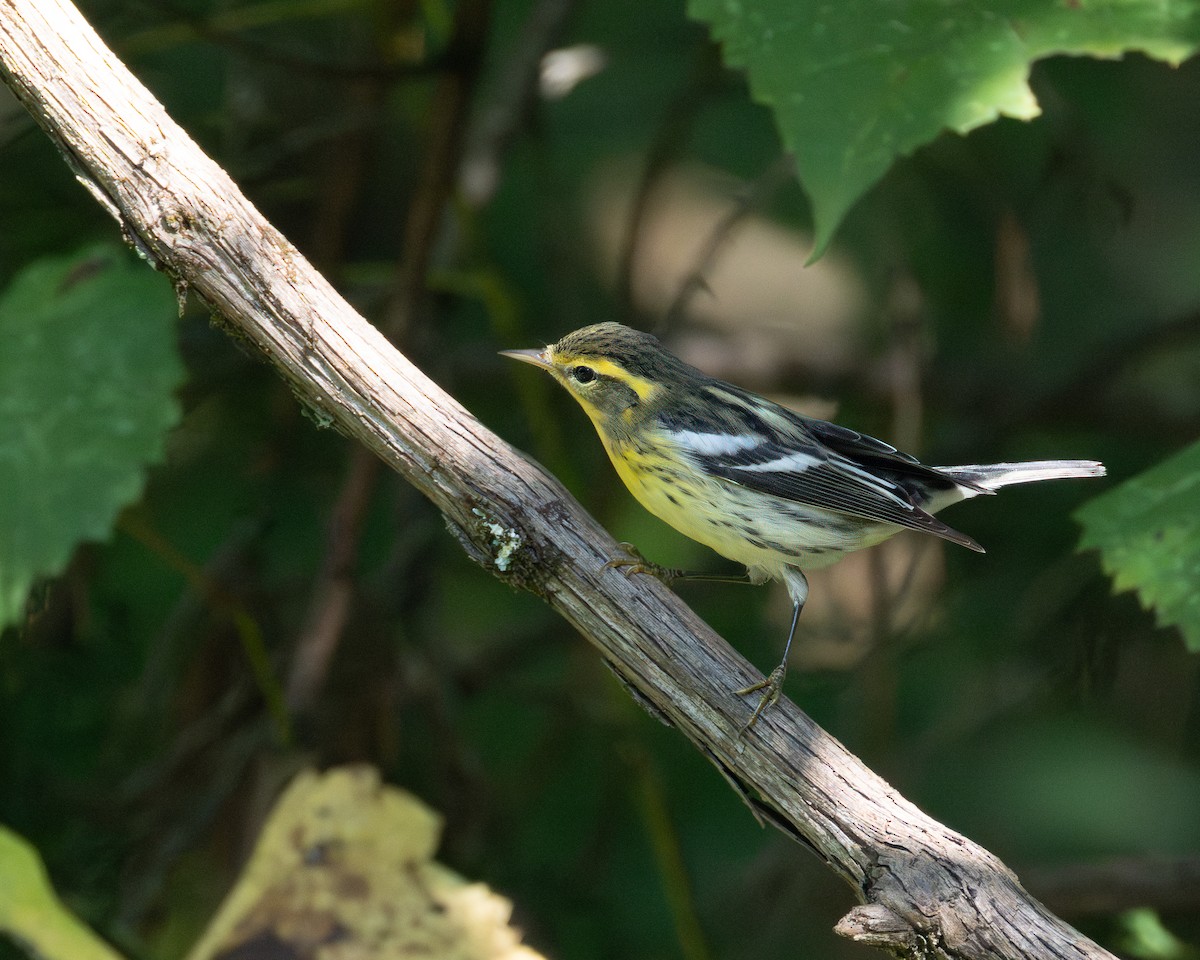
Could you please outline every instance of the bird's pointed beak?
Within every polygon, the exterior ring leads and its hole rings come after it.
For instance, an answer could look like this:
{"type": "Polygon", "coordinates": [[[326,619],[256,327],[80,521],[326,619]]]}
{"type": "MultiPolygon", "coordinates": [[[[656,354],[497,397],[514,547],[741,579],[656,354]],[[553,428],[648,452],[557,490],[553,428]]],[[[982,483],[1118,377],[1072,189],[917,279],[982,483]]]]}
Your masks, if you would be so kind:
{"type": "Polygon", "coordinates": [[[508,357],[532,364],[547,370],[554,369],[552,363],[547,359],[546,350],[530,349],[523,350],[514,350],[500,351],[500,355],[508,357]]]}

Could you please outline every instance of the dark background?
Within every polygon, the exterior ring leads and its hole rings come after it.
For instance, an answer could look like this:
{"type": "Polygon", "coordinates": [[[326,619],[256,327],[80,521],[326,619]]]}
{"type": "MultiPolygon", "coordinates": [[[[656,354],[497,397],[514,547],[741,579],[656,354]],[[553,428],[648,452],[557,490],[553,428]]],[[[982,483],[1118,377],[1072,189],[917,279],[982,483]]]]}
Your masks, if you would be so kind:
{"type": "MultiPolygon", "coordinates": [[[[615,533],[661,563],[718,570],[723,562],[646,515],[621,488],[581,411],[546,379],[495,356],[607,318],[658,330],[676,351],[714,373],[896,443],[932,463],[1094,456],[1109,465],[1109,480],[1029,486],[954,509],[946,519],[987,546],[985,557],[934,542],[902,541],[816,576],[786,693],[916,804],[999,854],[1048,905],[1112,949],[1141,956],[1194,957],[1200,943],[1200,889],[1172,880],[1168,869],[1200,858],[1200,673],[1175,630],[1159,629],[1131,594],[1114,595],[1094,553],[1079,554],[1074,508],[1196,439],[1200,425],[1200,65],[1058,58],[1038,64],[1032,81],[1045,115],[939,140],[896,166],[852,213],[827,257],[805,270],[807,203],[794,181],[783,178],[774,126],[677,0],[605,3],[179,3],[94,0],[82,8],[104,38],[274,223],[417,363],[493,429],[539,458],[615,533]],[[540,49],[593,44],[605,65],[559,100],[541,99],[528,83],[540,49]],[[1150,875],[1136,895],[1087,870],[1117,861],[1117,876],[1150,875]],[[562,16],[558,30],[533,30],[533,11],[562,16]]],[[[854,899],[810,854],[754,820],[703,757],[636,707],[589,646],[533,597],[513,592],[466,559],[434,510],[397,477],[372,467],[343,437],[315,426],[272,370],[242,350],[193,301],[177,326],[188,375],[168,455],[106,543],[82,546],[63,577],[38,589],[38,618],[0,641],[0,820],[35,843],[67,903],[134,957],[177,957],[197,936],[242,863],[272,793],[302,765],[366,761],[446,815],[442,861],[512,898],[529,943],[556,958],[869,956],[830,931],[854,899]],[[353,589],[347,621],[314,686],[282,707],[331,568],[353,589]],[[271,670],[255,676],[246,645],[264,653],[271,670]],[[330,527],[337,508],[362,521],[330,527]]],[[[117,235],[45,138],[14,105],[0,127],[0,282],[35,260],[117,235]]],[[[776,662],[789,608],[782,589],[685,584],[680,594],[756,664],[776,662]]]]}

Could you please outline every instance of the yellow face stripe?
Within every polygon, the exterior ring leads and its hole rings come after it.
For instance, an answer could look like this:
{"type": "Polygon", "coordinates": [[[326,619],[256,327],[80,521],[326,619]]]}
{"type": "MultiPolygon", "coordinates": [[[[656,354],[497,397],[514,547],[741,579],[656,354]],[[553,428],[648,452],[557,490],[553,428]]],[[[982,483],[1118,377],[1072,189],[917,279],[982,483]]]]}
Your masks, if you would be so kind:
{"type": "Polygon", "coordinates": [[[629,386],[637,395],[640,402],[646,402],[661,388],[653,382],[630,373],[626,368],[608,359],[583,355],[573,356],[556,354],[552,359],[554,364],[564,370],[577,364],[583,364],[590,367],[599,375],[613,378],[629,386]]]}

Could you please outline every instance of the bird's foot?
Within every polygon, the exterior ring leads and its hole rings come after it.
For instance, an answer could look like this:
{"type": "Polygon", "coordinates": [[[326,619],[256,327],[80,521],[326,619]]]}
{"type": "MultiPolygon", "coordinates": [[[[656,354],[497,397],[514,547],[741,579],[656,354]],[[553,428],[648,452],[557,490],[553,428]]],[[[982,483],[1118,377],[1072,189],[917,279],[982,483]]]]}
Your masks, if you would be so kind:
{"type": "Polygon", "coordinates": [[[736,691],[736,695],[743,696],[762,690],[763,693],[753,713],[741,730],[742,735],[753,726],[764,711],[777,702],[780,696],[784,679],[786,675],[786,663],[781,663],[773,669],[767,677],[761,681],[736,691]]]}
{"type": "Polygon", "coordinates": [[[605,564],[605,568],[619,568],[629,577],[639,574],[649,575],[668,585],[670,585],[684,574],[681,570],[664,566],[647,560],[633,544],[626,542],[622,542],[618,545],[627,556],[611,559],[605,564]]]}

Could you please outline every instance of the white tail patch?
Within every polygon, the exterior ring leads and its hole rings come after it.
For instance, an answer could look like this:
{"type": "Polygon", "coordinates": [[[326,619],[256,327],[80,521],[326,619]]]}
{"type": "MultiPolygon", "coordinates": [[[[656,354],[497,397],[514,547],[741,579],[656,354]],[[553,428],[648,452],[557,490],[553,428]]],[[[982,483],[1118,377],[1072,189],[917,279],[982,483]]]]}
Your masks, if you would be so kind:
{"type": "MultiPolygon", "coordinates": [[[[1098,477],[1105,475],[1106,471],[1102,463],[1088,460],[1045,460],[1015,463],[937,467],[938,471],[970,486],[980,487],[988,493],[1009,485],[1048,480],[1098,477]]],[[[979,491],[974,489],[965,495],[970,496],[976,495],[979,491]]]]}

